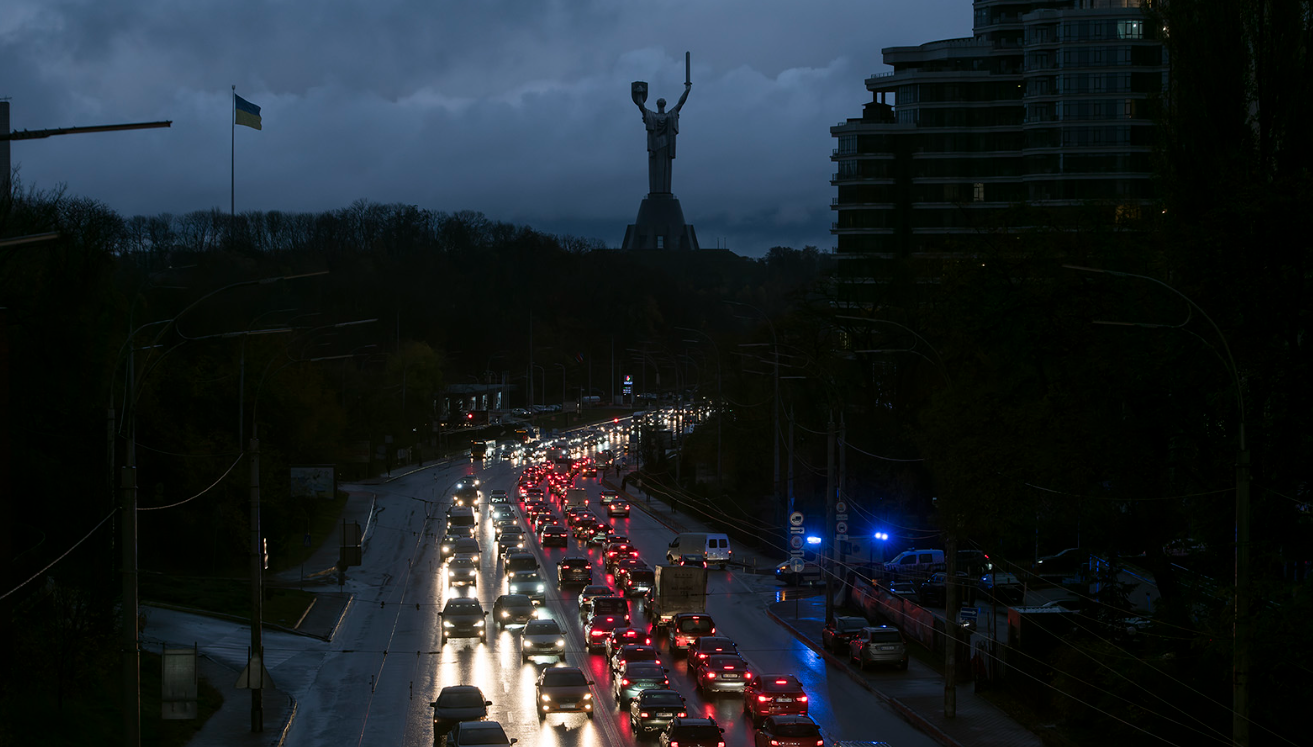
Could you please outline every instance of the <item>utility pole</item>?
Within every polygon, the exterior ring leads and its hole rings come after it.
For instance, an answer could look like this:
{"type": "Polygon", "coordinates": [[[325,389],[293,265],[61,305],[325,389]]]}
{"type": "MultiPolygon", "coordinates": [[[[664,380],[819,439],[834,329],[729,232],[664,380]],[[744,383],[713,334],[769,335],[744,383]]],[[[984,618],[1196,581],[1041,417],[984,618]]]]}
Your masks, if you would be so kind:
{"type": "Polygon", "coordinates": [[[260,544],[259,444],[256,426],[253,422],[253,434],[250,440],[248,455],[250,462],[250,514],[251,536],[251,602],[252,606],[251,635],[251,650],[247,670],[247,683],[251,690],[251,733],[263,732],[263,716],[262,693],[264,667],[262,643],[262,554],[260,544]]]}
{"type": "Polygon", "coordinates": [[[949,719],[956,718],[956,658],[959,628],[957,621],[957,612],[959,601],[956,571],[957,565],[957,535],[954,515],[949,517],[945,545],[946,578],[945,585],[945,597],[946,617],[945,628],[946,636],[944,698],[944,716],[949,719]]]}
{"type": "MultiPolygon", "coordinates": [[[[841,410],[837,444],[839,448],[838,455],[838,482],[837,499],[847,501],[845,486],[846,464],[846,427],[844,414],[841,410]]],[[[840,549],[840,566],[844,571],[845,583],[847,578],[848,548],[849,544],[848,540],[841,540],[840,549]]]]}
{"type": "MultiPolygon", "coordinates": [[[[138,747],[140,743],[140,681],[137,558],[137,522],[135,455],[135,406],[130,399],[125,404],[127,415],[128,442],[125,454],[125,464],[121,472],[121,513],[122,593],[121,650],[123,683],[122,702],[125,747],[138,747]]],[[[130,397],[135,396],[135,358],[133,349],[134,341],[129,337],[127,388],[130,397]]]]}
{"type": "Polygon", "coordinates": [[[831,413],[827,426],[826,510],[826,526],[828,534],[827,541],[828,549],[826,561],[822,566],[825,573],[825,617],[827,624],[834,621],[834,596],[835,586],[834,582],[836,549],[835,500],[835,460],[836,426],[831,413]]]}

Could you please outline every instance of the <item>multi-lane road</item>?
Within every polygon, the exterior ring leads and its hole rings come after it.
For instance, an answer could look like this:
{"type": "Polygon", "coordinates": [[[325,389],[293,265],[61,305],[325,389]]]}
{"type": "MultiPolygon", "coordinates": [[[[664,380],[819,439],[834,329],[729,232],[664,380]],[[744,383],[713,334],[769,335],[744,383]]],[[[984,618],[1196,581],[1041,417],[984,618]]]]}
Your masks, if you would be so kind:
{"type": "MultiPolygon", "coordinates": [[[[519,468],[508,462],[482,464],[458,461],[395,480],[377,489],[379,510],[367,534],[363,566],[353,569],[346,587],[356,598],[331,644],[273,631],[265,634],[266,664],[280,689],[297,699],[297,712],[285,744],[293,747],[328,744],[429,746],[434,743],[430,704],[444,685],[476,684],[493,703],[488,714],[524,745],[626,745],[638,743],[611,695],[610,675],[603,657],[585,651],[576,602],[577,589],[556,590],[555,565],[564,555],[588,555],[595,561],[594,578],[605,578],[599,552],[570,539],[570,547],[543,549],[533,542],[547,585],[547,602],[539,614],[557,619],[567,632],[566,662],[591,674],[598,711],[592,721],[579,714],[549,715],[544,723],[537,718],[534,683],[544,663],[520,663],[518,629],[491,630],[486,644],[473,639],[452,639],[440,646],[438,612],[448,595],[477,596],[487,611],[506,586],[486,497],[492,489],[505,489],[514,497],[519,468]],[[462,477],[479,477],[485,498],[480,511],[481,574],[477,586],[448,589],[438,548],[453,484],[462,477]]],[[[764,608],[780,594],[772,578],[735,570],[710,570],[708,609],[722,634],[734,639],[754,671],[796,674],[809,694],[811,714],[829,739],[880,740],[905,747],[935,744],[789,634],[769,619],[764,608]]],[[[198,640],[202,651],[239,668],[245,663],[246,629],[232,623],[163,614],[151,634],[172,641],[198,640]]],[[[662,650],[673,688],[686,695],[690,716],[713,717],[724,729],[726,746],[754,745],[754,731],[741,710],[741,696],[727,694],[704,699],[694,689],[684,661],[662,650]]],[[[612,520],[651,565],[661,562],[673,532],[636,508],[629,519],[612,520]]],[[[592,506],[599,504],[599,481],[581,478],[575,484],[588,490],[592,506]]],[[[637,624],[647,623],[637,599],[630,604],[637,624]]]]}

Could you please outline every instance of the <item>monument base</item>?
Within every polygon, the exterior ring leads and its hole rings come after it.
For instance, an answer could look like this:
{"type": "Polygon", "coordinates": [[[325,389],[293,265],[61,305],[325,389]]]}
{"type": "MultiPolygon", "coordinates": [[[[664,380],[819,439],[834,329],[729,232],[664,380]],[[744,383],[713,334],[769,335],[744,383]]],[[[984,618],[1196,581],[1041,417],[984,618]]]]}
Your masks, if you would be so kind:
{"type": "Polygon", "coordinates": [[[699,249],[693,225],[686,225],[679,200],[672,193],[649,193],[641,202],[635,224],[628,225],[622,246],[623,250],[695,250],[699,249]]]}

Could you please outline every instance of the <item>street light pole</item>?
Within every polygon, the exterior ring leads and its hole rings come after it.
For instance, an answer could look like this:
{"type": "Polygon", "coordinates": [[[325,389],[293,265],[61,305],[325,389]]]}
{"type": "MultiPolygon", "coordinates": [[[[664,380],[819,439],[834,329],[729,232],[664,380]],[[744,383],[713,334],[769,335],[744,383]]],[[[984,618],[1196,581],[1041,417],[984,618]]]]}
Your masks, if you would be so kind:
{"type": "MultiPolygon", "coordinates": [[[[1225,336],[1218,326],[1199,305],[1175,288],[1155,278],[1138,274],[1063,264],[1064,268],[1122,278],[1134,278],[1153,282],[1176,294],[1206,319],[1219,337],[1226,355],[1224,361],[1235,390],[1239,424],[1235,476],[1235,547],[1233,608],[1233,667],[1232,742],[1243,747],[1249,744],[1248,688],[1249,670],[1249,600],[1248,578],[1250,543],[1250,455],[1246,440],[1244,399],[1237,368],[1225,336]]],[[[1096,319],[1096,324],[1150,328],[1175,328],[1180,325],[1100,321],[1096,319]]]]}

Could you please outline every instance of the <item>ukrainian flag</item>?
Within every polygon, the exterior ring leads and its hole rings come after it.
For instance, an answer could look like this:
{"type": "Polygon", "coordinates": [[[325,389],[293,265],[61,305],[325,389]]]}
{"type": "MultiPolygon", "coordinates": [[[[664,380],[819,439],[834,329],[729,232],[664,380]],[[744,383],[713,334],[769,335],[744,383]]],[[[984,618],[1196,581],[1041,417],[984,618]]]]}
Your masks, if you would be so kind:
{"type": "Polygon", "coordinates": [[[234,93],[235,101],[235,124],[247,126],[258,130],[262,130],[260,111],[260,107],[242,98],[234,93]]]}

